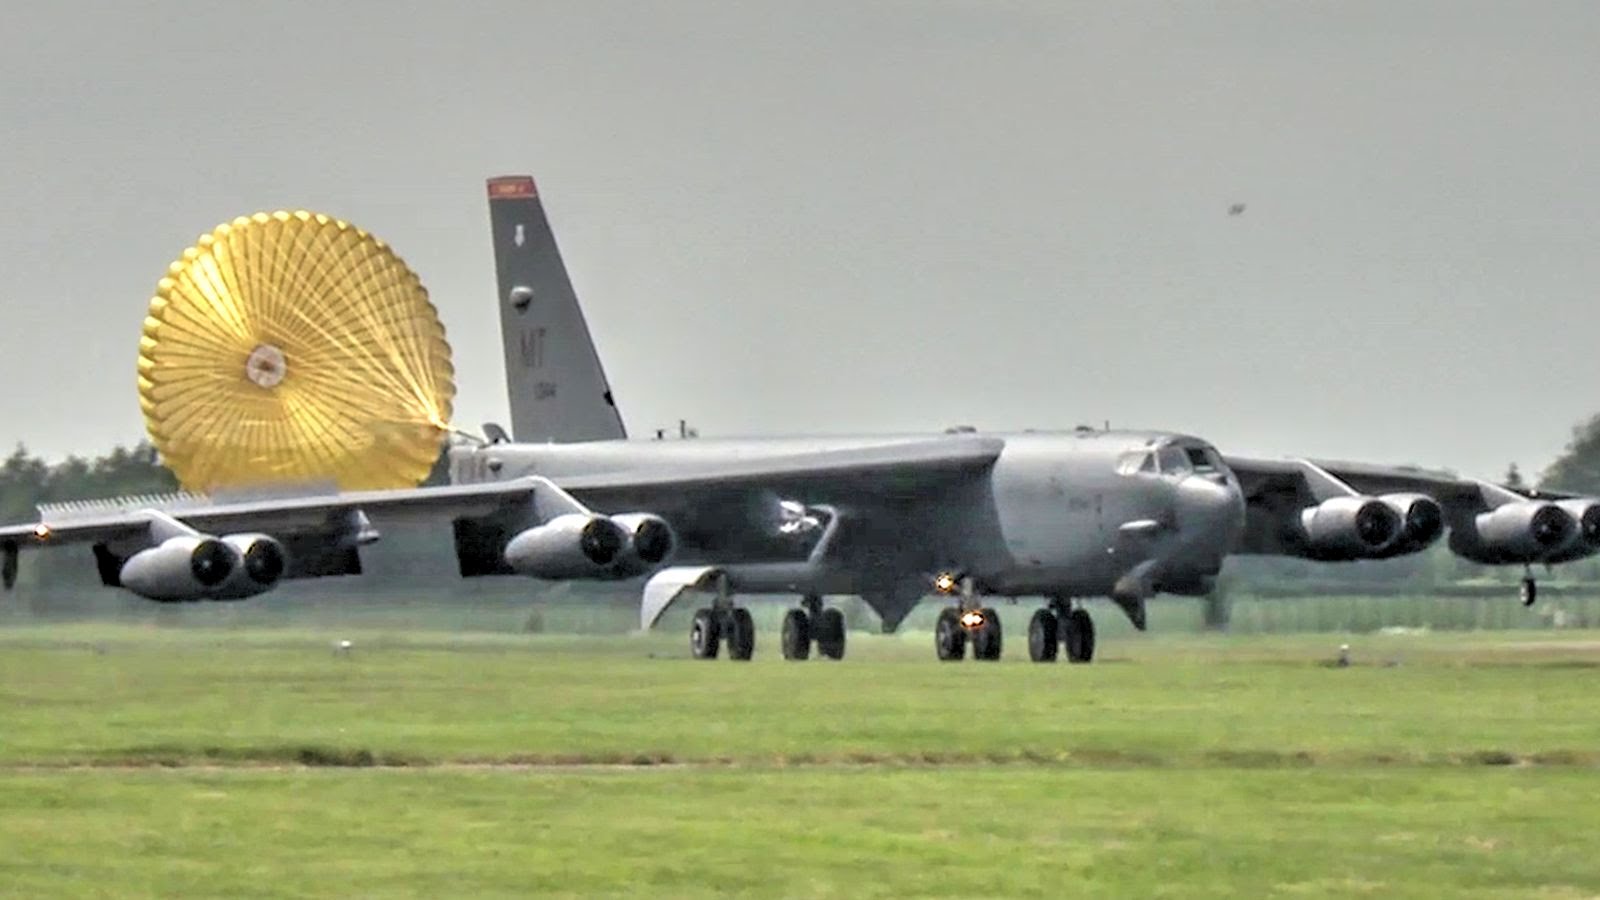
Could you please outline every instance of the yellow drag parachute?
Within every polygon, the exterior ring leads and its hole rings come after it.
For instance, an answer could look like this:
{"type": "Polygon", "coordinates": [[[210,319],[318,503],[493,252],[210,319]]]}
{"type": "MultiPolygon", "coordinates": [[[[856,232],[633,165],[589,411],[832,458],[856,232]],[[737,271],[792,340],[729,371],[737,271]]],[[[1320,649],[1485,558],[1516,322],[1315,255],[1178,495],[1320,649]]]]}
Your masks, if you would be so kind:
{"type": "Polygon", "coordinates": [[[152,442],[186,490],[205,492],[286,484],[331,483],[344,490],[410,487],[422,482],[436,461],[451,418],[455,390],[451,352],[436,311],[418,277],[382,241],[348,223],[315,213],[279,211],[235,219],[202,237],[173,264],[159,284],[144,323],[138,365],[141,406],[152,442]]]}

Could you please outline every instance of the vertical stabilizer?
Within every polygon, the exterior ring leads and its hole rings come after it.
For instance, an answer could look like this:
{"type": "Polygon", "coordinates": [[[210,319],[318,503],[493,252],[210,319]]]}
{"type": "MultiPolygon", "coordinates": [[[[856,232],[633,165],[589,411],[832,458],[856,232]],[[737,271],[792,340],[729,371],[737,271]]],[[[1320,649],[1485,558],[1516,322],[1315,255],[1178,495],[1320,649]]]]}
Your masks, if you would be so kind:
{"type": "Polygon", "coordinates": [[[513,440],[520,442],[570,442],[624,438],[625,429],[531,176],[505,176],[488,179],[488,189],[513,440]]]}

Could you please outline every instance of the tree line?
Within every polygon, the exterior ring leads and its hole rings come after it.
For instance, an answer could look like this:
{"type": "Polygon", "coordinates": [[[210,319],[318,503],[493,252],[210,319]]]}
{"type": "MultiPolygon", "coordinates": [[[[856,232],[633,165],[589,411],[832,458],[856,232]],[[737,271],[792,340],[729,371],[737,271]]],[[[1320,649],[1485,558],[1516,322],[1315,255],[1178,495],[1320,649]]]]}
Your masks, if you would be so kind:
{"type": "Polygon", "coordinates": [[[178,490],[178,481],[160,461],[157,452],[147,441],[128,447],[118,445],[110,453],[90,459],[70,455],[65,461],[52,464],[31,453],[20,443],[0,466],[0,522],[15,523],[35,521],[39,504],[133,495],[170,493],[178,490]]]}

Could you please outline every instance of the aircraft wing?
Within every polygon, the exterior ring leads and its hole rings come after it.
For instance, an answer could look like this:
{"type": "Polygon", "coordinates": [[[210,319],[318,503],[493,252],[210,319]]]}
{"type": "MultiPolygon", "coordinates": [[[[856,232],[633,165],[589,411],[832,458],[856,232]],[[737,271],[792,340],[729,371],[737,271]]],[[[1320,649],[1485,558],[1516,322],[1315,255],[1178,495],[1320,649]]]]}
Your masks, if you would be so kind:
{"type": "Polygon", "coordinates": [[[1482,482],[1460,478],[1450,473],[1407,466],[1385,466],[1361,463],[1289,459],[1275,460],[1250,459],[1228,456],[1224,461],[1238,477],[1247,500],[1272,494],[1292,495],[1310,504],[1324,498],[1325,490],[1319,486],[1318,472],[1327,473],[1362,494],[1412,492],[1428,494],[1441,503],[1483,507],[1482,482]]]}
{"type": "Polygon", "coordinates": [[[1525,498],[1502,487],[1441,472],[1405,466],[1384,466],[1362,463],[1291,459],[1271,460],[1225,457],[1225,462],[1239,479],[1246,504],[1246,525],[1239,552],[1281,555],[1300,555],[1292,536],[1302,511],[1332,497],[1353,495],[1424,494],[1439,502],[1447,523],[1459,523],[1484,510],[1525,498]]]}
{"type": "Polygon", "coordinates": [[[623,472],[556,479],[535,476],[504,481],[399,490],[314,494],[227,501],[193,498],[164,502],[138,498],[42,509],[41,521],[0,528],[0,543],[10,560],[20,548],[82,543],[148,546],[175,528],[211,535],[264,532],[285,542],[293,562],[285,577],[307,577],[358,572],[360,567],[330,549],[358,544],[368,517],[492,522],[503,536],[572,512],[648,512],[667,517],[674,525],[740,527],[762,521],[777,498],[866,509],[924,495],[992,466],[1004,443],[998,439],[962,437],[791,455],[664,472],[623,472]]]}
{"type": "Polygon", "coordinates": [[[562,488],[580,497],[653,508],[658,502],[691,503],[706,492],[717,493],[768,490],[805,502],[843,504],[919,498],[932,489],[991,467],[1004,447],[1004,441],[995,437],[952,437],[762,458],[695,469],[683,469],[653,473],[625,472],[558,479],[562,488]]]}
{"type": "Polygon", "coordinates": [[[696,471],[679,471],[656,474],[624,473],[559,479],[563,487],[592,507],[609,512],[647,510],[668,519],[685,543],[705,557],[723,560],[807,560],[826,534],[826,553],[814,562],[883,566],[886,557],[933,553],[946,507],[967,505],[961,492],[975,489],[1005,447],[1002,439],[978,436],[949,436],[933,439],[753,460],[696,471]],[[782,528],[812,515],[827,523],[827,528],[784,534],[782,528]]]}
{"type": "Polygon", "coordinates": [[[316,531],[338,514],[354,511],[396,514],[420,517],[437,516],[487,515],[511,503],[533,497],[541,485],[551,484],[543,479],[524,479],[512,482],[379,491],[314,494],[219,502],[199,500],[153,501],[136,498],[90,502],[75,510],[68,505],[34,523],[0,527],[0,542],[63,543],[110,541],[137,537],[149,529],[153,510],[207,534],[253,531],[275,534],[316,531]]]}

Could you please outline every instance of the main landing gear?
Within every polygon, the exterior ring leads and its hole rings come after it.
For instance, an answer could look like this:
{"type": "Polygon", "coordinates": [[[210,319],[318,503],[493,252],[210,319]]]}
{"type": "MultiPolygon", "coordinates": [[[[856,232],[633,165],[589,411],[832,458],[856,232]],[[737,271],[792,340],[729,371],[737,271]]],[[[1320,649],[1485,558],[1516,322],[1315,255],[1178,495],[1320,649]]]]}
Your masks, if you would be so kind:
{"type": "Polygon", "coordinates": [[[729,660],[748,660],[752,657],[755,643],[755,630],[752,617],[747,609],[734,606],[726,577],[719,575],[715,585],[716,594],[712,606],[698,609],[693,615],[690,632],[691,655],[697,659],[715,659],[725,644],[729,660]]]}
{"type": "Polygon", "coordinates": [[[1035,612],[1029,627],[1029,658],[1035,662],[1054,662],[1058,657],[1059,651],[1064,647],[1069,663],[1086,663],[1092,660],[1095,646],[1095,634],[1093,621],[1086,609],[1073,605],[1070,600],[1052,600],[1049,607],[1035,612]]]}
{"type": "Polygon", "coordinates": [[[946,594],[959,589],[961,599],[957,605],[945,607],[940,613],[935,628],[935,648],[937,657],[943,661],[958,661],[964,659],[968,642],[972,645],[973,659],[995,661],[1001,658],[1003,647],[1003,631],[999,616],[993,608],[977,607],[975,593],[971,579],[962,579],[957,586],[949,576],[941,576],[935,587],[946,594]]]}
{"type": "MultiPolygon", "coordinates": [[[[699,609],[694,613],[690,630],[690,645],[692,656],[697,659],[714,659],[725,649],[728,658],[734,660],[752,659],[755,643],[755,627],[750,613],[746,608],[734,606],[726,592],[720,590],[712,606],[699,609]]],[[[820,596],[808,595],[802,599],[800,608],[789,610],[784,617],[780,641],[784,659],[809,659],[813,643],[820,657],[837,660],[844,658],[846,643],[846,630],[843,614],[839,609],[823,608],[820,596]]]]}
{"type": "Polygon", "coordinates": [[[1530,607],[1537,601],[1537,584],[1531,567],[1527,567],[1520,584],[1519,595],[1520,601],[1524,607],[1530,607]]]}
{"type": "MultiPolygon", "coordinates": [[[[970,579],[955,580],[954,576],[942,575],[934,582],[936,590],[948,594],[959,593],[959,603],[941,610],[935,628],[935,650],[940,661],[963,660],[968,643],[972,644],[973,658],[981,660],[997,660],[1001,659],[1003,640],[1001,622],[994,608],[977,606],[974,585],[970,579]]],[[[1058,597],[1050,600],[1048,607],[1035,612],[1029,624],[1028,639],[1029,658],[1036,662],[1051,662],[1057,659],[1064,648],[1069,663],[1086,663],[1092,660],[1095,648],[1095,627],[1088,611],[1067,598],[1058,597]]]]}
{"type": "Polygon", "coordinates": [[[833,608],[823,608],[821,598],[814,595],[807,595],[801,599],[801,607],[788,610],[784,617],[780,640],[783,657],[789,660],[803,660],[809,658],[813,641],[821,657],[836,660],[844,658],[846,642],[845,622],[841,611],[833,608]]]}
{"type": "Polygon", "coordinates": [[[695,659],[713,659],[717,657],[722,646],[726,645],[728,658],[734,660],[749,660],[753,654],[755,639],[755,630],[752,618],[748,610],[743,607],[719,606],[698,609],[693,616],[690,632],[691,653],[695,659]]]}
{"type": "Polygon", "coordinates": [[[991,608],[964,609],[955,605],[941,610],[935,629],[935,647],[938,658],[943,661],[959,661],[964,659],[967,645],[971,643],[974,659],[993,661],[1001,659],[1003,647],[1003,634],[1001,622],[995,610],[991,608]]]}

